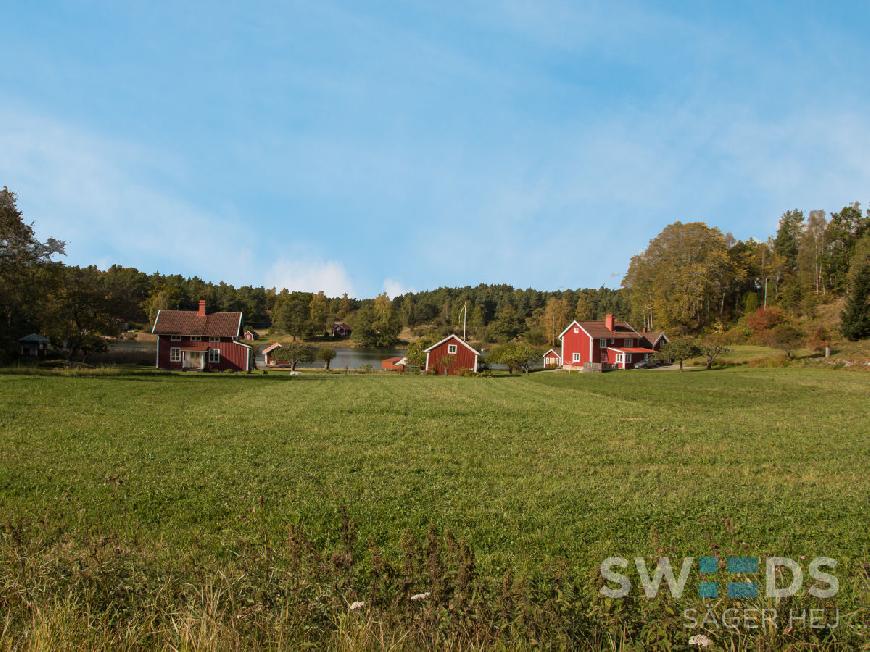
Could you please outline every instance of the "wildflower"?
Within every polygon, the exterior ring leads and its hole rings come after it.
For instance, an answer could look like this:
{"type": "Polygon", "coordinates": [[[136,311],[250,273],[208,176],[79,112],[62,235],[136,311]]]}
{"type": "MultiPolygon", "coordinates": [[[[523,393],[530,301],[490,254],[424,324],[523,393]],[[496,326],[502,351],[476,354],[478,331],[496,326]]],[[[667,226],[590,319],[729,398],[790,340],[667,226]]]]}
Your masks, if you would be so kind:
{"type": "Polygon", "coordinates": [[[699,647],[709,647],[712,643],[711,639],[702,634],[698,634],[691,637],[688,641],[689,645],[693,645],[699,647]]]}
{"type": "Polygon", "coordinates": [[[363,601],[355,601],[350,604],[349,609],[350,611],[354,611],[359,610],[363,608],[365,604],[363,601]]]}
{"type": "Polygon", "coordinates": [[[419,601],[424,600],[430,597],[431,593],[430,592],[426,592],[424,593],[420,593],[412,595],[410,598],[411,601],[419,601]]]}

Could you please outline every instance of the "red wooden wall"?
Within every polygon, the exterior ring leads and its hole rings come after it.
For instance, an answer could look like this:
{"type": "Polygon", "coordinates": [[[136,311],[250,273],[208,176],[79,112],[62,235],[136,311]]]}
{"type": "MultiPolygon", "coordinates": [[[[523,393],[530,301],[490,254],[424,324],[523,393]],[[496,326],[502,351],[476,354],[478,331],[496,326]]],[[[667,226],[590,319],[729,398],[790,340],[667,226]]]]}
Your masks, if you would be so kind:
{"type": "Polygon", "coordinates": [[[465,370],[475,371],[475,353],[470,350],[457,338],[449,338],[437,347],[428,352],[427,365],[426,370],[440,374],[444,374],[444,368],[440,362],[445,357],[453,359],[448,368],[448,373],[452,375],[461,373],[465,370]],[[457,348],[457,354],[448,354],[448,345],[455,344],[457,348]]]}

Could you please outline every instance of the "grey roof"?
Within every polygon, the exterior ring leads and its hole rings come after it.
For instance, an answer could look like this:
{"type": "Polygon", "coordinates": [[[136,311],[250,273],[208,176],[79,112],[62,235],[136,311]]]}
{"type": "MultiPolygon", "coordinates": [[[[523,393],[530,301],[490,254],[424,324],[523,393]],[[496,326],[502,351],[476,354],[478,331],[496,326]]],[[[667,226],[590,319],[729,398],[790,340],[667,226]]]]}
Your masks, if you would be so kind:
{"type": "Polygon", "coordinates": [[[40,335],[36,333],[31,333],[19,339],[19,343],[48,343],[51,341],[47,337],[40,335]]]}

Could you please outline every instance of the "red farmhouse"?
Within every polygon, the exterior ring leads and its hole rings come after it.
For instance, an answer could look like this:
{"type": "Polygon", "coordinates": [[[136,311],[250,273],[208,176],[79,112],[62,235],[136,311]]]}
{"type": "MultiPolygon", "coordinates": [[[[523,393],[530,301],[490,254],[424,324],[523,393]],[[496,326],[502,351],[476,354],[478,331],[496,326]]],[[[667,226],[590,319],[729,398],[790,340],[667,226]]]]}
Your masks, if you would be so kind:
{"type": "Polygon", "coordinates": [[[198,311],[159,310],[152,332],[157,335],[157,368],[171,370],[236,370],[245,371],[253,369],[253,352],[250,346],[239,341],[242,316],[242,312],[218,312],[206,315],[205,300],[200,300],[198,311]]]}
{"type": "Polygon", "coordinates": [[[431,372],[455,375],[467,371],[478,372],[478,360],[480,353],[454,334],[452,334],[425,350],[426,355],[425,372],[431,372]]]}
{"type": "Polygon", "coordinates": [[[560,334],[561,346],[561,356],[563,368],[569,370],[580,370],[588,362],[601,364],[603,368],[630,369],[648,360],[651,354],[655,353],[643,336],[626,323],[617,321],[612,314],[607,314],[604,321],[574,321],[560,334]]]}

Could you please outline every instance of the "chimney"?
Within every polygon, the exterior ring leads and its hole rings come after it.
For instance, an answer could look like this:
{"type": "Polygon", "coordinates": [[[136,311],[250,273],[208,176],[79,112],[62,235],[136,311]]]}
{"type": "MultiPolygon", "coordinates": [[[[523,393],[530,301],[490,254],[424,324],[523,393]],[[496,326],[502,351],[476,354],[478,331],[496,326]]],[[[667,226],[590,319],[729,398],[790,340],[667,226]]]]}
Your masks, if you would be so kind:
{"type": "Polygon", "coordinates": [[[605,316],[605,326],[609,331],[614,331],[615,326],[615,322],[614,315],[608,312],[605,316]]]}
{"type": "Polygon", "coordinates": [[[206,302],[204,299],[200,299],[202,300],[199,300],[199,306],[197,314],[202,317],[206,316],[206,302]]]}

